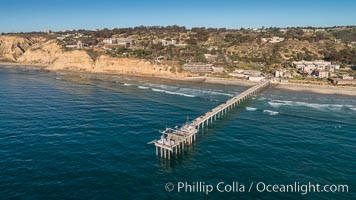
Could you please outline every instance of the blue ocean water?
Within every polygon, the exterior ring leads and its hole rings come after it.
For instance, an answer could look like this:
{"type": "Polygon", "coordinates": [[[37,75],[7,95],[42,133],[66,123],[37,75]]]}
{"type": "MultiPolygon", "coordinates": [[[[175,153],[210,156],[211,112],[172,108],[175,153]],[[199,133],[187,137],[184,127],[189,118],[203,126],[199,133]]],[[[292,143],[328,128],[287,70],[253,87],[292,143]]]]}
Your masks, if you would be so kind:
{"type": "Polygon", "coordinates": [[[356,183],[356,98],[338,95],[324,95],[301,92],[290,92],[271,88],[244,103],[215,125],[198,136],[197,143],[188,149],[183,155],[168,161],[155,157],[155,146],[146,143],[160,137],[158,130],[182,124],[188,119],[193,119],[246,89],[245,87],[192,83],[153,79],[103,75],[58,73],[26,68],[0,67],[0,199],[201,199],[229,198],[234,199],[356,199],[355,189],[356,183]],[[238,182],[247,185],[260,182],[271,184],[290,184],[294,183],[347,184],[349,188],[348,193],[311,193],[304,195],[297,193],[271,193],[254,191],[248,192],[213,192],[207,195],[201,192],[169,192],[165,190],[166,183],[171,182],[177,187],[177,182],[186,182],[192,184],[198,181],[209,184],[238,182]]]}

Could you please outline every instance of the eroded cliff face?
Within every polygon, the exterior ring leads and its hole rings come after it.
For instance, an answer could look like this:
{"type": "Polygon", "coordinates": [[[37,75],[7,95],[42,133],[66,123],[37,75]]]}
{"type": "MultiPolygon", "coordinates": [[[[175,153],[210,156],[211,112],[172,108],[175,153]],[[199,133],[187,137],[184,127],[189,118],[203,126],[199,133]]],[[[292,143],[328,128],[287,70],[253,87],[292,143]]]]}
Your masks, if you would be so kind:
{"type": "Polygon", "coordinates": [[[117,72],[123,74],[129,74],[134,75],[138,72],[140,75],[151,76],[163,76],[178,77],[182,77],[186,75],[181,73],[174,74],[171,72],[171,68],[176,68],[176,66],[171,66],[160,64],[155,64],[143,59],[123,58],[115,58],[108,56],[103,55],[98,57],[94,65],[94,71],[103,72],[109,72],[113,73],[117,72]]]}
{"type": "Polygon", "coordinates": [[[170,66],[162,64],[152,63],[149,61],[141,59],[129,58],[116,58],[104,55],[102,55],[93,60],[85,50],[76,50],[66,51],[54,40],[48,40],[41,38],[25,38],[10,36],[0,36],[0,60],[12,61],[27,64],[37,64],[46,66],[50,70],[73,70],[102,73],[125,74],[135,75],[152,76],[179,77],[183,77],[187,75],[183,73],[172,73],[171,68],[177,68],[177,66],[170,66]]]}
{"type": "Polygon", "coordinates": [[[15,61],[27,51],[27,50],[31,48],[35,48],[41,43],[45,40],[41,38],[25,38],[13,36],[0,36],[0,59],[2,60],[15,61]]]}
{"type": "Polygon", "coordinates": [[[36,43],[36,47],[27,49],[22,55],[17,58],[17,61],[22,63],[41,64],[45,65],[49,65],[53,64],[56,59],[58,59],[63,52],[58,44],[54,41],[50,40],[51,41],[44,41],[38,42],[36,43]]]}

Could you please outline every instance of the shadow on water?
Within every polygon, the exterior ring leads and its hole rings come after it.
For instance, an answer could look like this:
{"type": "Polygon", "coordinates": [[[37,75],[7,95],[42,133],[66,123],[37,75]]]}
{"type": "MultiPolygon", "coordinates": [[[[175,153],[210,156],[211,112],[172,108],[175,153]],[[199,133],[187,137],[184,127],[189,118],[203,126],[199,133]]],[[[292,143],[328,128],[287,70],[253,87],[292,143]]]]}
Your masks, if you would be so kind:
{"type": "MultiPolygon", "coordinates": [[[[159,137],[158,130],[167,126],[174,126],[185,122],[187,116],[197,117],[228,99],[219,92],[230,94],[243,91],[241,87],[178,83],[178,85],[196,86],[195,90],[214,91],[214,95],[202,92],[206,99],[154,92],[148,89],[140,89],[133,83],[121,77],[115,77],[106,82],[101,80],[72,79],[52,73],[16,72],[8,72],[1,70],[0,75],[0,120],[0,145],[2,149],[0,164],[2,168],[0,189],[8,198],[23,199],[30,197],[37,199],[57,199],[81,197],[85,199],[101,199],[103,194],[118,199],[216,199],[224,197],[246,199],[244,194],[199,194],[167,193],[164,189],[165,182],[201,180],[212,183],[234,179],[243,182],[248,182],[254,180],[282,184],[294,181],[319,181],[324,184],[335,183],[354,185],[355,146],[354,134],[355,126],[346,125],[335,129],[333,123],[344,122],[351,124],[355,119],[355,111],[333,110],[319,110],[303,106],[288,105],[275,108],[267,103],[274,99],[333,104],[350,104],[356,108],[354,99],[337,96],[328,96],[271,90],[260,93],[257,100],[249,99],[220,119],[202,133],[197,134],[197,141],[181,155],[174,157],[169,161],[155,156],[154,146],[146,143],[159,137]],[[275,115],[263,111],[268,109],[280,113],[275,115]],[[217,101],[209,101],[210,96],[217,101]]],[[[354,193],[339,193],[334,196],[324,193],[319,193],[309,197],[313,199],[355,199],[354,193]]],[[[297,194],[256,194],[254,199],[291,199],[297,194]]],[[[158,81],[157,86],[169,83],[158,81]]],[[[175,88],[177,83],[172,81],[175,88]]]]}
{"type": "MultiPolygon", "coordinates": [[[[205,126],[203,130],[201,128],[198,132],[196,141],[193,144],[186,147],[185,148],[183,153],[176,155],[171,154],[170,160],[163,158],[159,156],[156,156],[158,166],[168,172],[176,167],[184,165],[192,161],[196,160],[199,153],[202,149],[199,145],[204,142],[204,140],[215,137],[214,133],[228,124],[233,120],[238,120],[241,111],[251,104],[255,100],[250,98],[243,102],[239,105],[231,110],[225,115],[220,118],[217,118],[217,121],[213,120],[213,123],[205,126]]],[[[257,96],[252,97],[257,99],[257,96]]]]}

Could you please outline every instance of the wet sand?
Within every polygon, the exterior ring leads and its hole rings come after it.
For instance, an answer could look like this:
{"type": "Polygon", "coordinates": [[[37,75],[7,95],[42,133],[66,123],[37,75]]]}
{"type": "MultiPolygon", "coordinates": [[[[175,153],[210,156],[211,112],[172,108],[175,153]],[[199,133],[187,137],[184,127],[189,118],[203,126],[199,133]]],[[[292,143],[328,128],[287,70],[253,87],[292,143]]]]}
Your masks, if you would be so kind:
{"type": "Polygon", "coordinates": [[[17,63],[12,63],[4,62],[0,62],[0,66],[9,66],[24,67],[35,67],[39,68],[44,69],[49,66],[45,65],[35,64],[17,63]]]}
{"type": "Polygon", "coordinates": [[[336,86],[324,86],[308,85],[288,84],[279,84],[275,86],[276,89],[280,89],[292,91],[303,92],[310,92],[322,94],[334,94],[345,95],[356,96],[356,87],[336,86]]]}
{"type": "MultiPolygon", "coordinates": [[[[339,86],[335,86],[329,85],[328,86],[296,84],[286,83],[288,84],[279,84],[274,87],[275,89],[279,89],[300,92],[310,92],[322,94],[336,94],[343,95],[356,96],[356,87],[339,86]]],[[[205,80],[199,81],[198,82],[211,84],[229,85],[244,86],[252,86],[256,84],[256,82],[253,82],[244,80],[224,78],[206,77],[205,80]]],[[[10,63],[0,62],[0,66],[6,66],[25,67],[23,68],[31,67],[46,70],[48,66],[34,64],[10,63]]],[[[189,82],[197,82],[193,79],[189,78],[183,78],[161,77],[157,76],[157,77],[148,76],[147,78],[162,79],[189,82]]],[[[97,73],[87,72],[71,71],[67,71],[60,70],[63,72],[77,74],[99,74],[97,73]]],[[[121,75],[119,74],[111,74],[105,73],[105,75],[121,75]]],[[[134,76],[132,75],[120,74],[126,76],[134,76]]],[[[140,75],[134,75],[140,77],[147,77],[140,75]]]]}

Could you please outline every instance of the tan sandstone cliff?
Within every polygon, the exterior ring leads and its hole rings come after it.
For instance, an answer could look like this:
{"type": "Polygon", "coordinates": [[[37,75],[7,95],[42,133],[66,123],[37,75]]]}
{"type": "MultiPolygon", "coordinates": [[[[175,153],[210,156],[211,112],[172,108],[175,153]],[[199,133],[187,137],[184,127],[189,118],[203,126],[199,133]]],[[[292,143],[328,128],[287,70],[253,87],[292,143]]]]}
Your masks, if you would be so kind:
{"type": "Polygon", "coordinates": [[[101,55],[94,59],[84,50],[65,50],[54,40],[48,40],[41,38],[25,38],[13,36],[0,36],[0,60],[16,62],[26,64],[37,64],[47,66],[47,69],[52,70],[73,70],[102,73],[123,74],[150,76],[179,77],[184,77],[188,74],[182,73],[172,73],[170,68],[177,68],[177,66],[172,66],[156,63],[141,59],[131,58],[116,58],[105,55],[101,55]]]}

